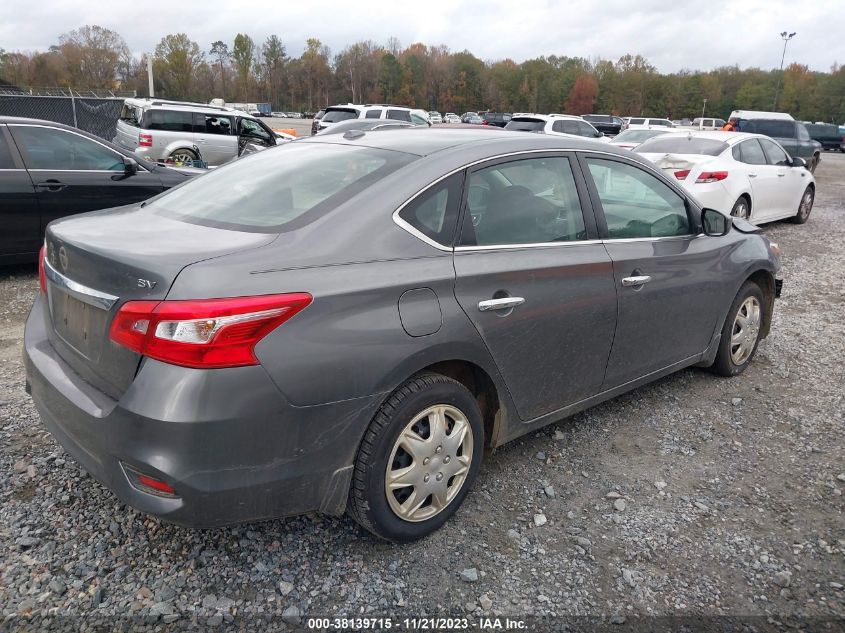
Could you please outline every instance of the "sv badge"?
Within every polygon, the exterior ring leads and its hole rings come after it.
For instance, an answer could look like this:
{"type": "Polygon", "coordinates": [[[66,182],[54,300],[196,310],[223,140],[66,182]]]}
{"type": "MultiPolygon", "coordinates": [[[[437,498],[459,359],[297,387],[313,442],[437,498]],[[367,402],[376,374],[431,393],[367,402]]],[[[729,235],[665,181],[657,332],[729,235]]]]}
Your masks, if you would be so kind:
{"type": "Polygon", "coordinates": [[[152,289],[156,286],[157,282],[139,278],[137,281],[137,285],[139,288],[152,289]]]}

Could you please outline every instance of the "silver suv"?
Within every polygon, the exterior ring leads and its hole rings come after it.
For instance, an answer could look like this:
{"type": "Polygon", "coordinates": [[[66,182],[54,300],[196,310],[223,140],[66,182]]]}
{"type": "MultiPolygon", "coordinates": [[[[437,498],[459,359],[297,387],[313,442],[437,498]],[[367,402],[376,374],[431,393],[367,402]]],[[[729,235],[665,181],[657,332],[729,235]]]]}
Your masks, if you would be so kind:
{"type": "Polygon", "coordinates": [[[125,101],[117,124],[114,142],[134,152],[142,158],[152,161],[172,159],[178,162],[201,160],[211,165],[220,165],[239,156],[247,144],[270,146],[276,145],[276,136],[270,128],[255,117],[244,112],[224,107],[195,103],[146,98],[142,99],[130,98],[125,101]]]}

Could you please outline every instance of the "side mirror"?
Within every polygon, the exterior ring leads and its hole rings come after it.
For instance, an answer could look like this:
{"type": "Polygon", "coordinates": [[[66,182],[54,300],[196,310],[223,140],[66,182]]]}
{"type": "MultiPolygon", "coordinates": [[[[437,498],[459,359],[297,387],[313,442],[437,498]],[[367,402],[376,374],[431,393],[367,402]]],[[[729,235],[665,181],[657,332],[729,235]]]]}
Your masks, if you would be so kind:
{"type": "Polygon", "coordinates": [[[710,208],[705,208],[702,212],[701,218],[704,234],[710,236],[724,236],[729,232],[732,225],[732,217],[710,208]]]}
{"type": "Polygon", "coordinates": [[[794,167],[805,167],[808,165],[807,164],[806,160],[800,157],[793,157],[791,162],[791,166],[794,167]]]}
{"type": "Polygon", "coordinates": [[[138,171],[139,166],[136,160],[130,157],[123,157],[124,173],[126,177],[135,175],[138,171]]]}

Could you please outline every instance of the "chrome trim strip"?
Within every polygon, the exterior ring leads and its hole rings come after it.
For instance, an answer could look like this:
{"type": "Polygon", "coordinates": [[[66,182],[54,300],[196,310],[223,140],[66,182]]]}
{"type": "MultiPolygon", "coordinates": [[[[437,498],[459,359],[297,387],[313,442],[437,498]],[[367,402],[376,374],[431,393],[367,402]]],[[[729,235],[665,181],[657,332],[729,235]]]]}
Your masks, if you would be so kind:
{"type": "Polygon", "coordinates": [[[692,240],[702,235],[701,233],[697,235],[692,234],[680,236],[643,237],[633,238],[609,238],[600,241],[606,244],[623,243],[647,242],[692,240]]]}
{"type": "Polygon", "coordinates": [[[540,248],[570,246],[576,246],[602,244],[603,240],[597,239],[595,240],[582,240],[539,243],[505,244],[478,246],[465,246],[455,247],[455,252],[485,251],[494,250],[505,250],[527,248],[540,248]]]}
{"type": "Polygon", "coordinates": [[[119,298],[110,294],[98,291],[78,283],[60,273],[48,261],[45,257],[44,262],[44,271],[48,279],[70,295],[87,304],[102,309],[109,310],[119,298]]]}

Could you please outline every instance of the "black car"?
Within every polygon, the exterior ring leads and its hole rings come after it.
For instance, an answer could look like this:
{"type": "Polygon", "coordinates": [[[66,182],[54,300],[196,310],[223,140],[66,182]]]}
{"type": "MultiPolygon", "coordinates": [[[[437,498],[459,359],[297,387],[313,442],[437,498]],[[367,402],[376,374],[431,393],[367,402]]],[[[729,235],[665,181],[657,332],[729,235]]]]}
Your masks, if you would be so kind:
{"type": "Polygon", "coordinates": [[[489,125],[504,128],[513,116],[509,113],[491,112],[485,112],[482,116],[484,126],[485,125],[489,125]]]}
{"type": "Polygon", "coordinates": [[[622,120],[611,115],[597,114],[586,114],[581,117],[590,123],[599,131],[608,136],[614,136],[620,133],[623,124],[622,120]]]}
{"type": "Polygon", "coordinates": [[[98,137],[68,126],[44,120],[0,116],[0,227],[0,264],[35,260],[43,239],[47,224],[57,218],[77,213],[119,206],[142,201],[185,181],[190,175],[190,170],[178,170],[146,162],[139,164],[132,153],[98,137]]]}
{"type": "Polygon", "coordinates": [[[839,126],[833,124],[819,123],[813,124],[807,123],[805,126],[812,140],[818,141],[825,150],[840,150],[845,152],[845,136],[839,130],[839,126]]]}

